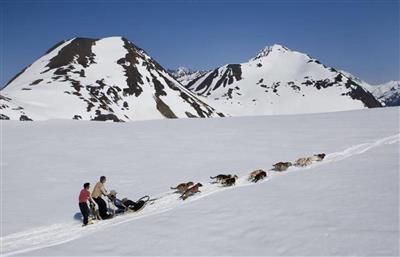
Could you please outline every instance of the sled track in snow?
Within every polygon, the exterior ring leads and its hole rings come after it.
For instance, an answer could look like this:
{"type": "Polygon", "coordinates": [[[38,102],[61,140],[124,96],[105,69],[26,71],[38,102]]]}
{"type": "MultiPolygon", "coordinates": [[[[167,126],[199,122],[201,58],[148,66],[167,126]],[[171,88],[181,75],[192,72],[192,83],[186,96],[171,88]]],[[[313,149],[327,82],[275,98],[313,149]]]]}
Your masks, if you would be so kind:
{"type": "MultiPolygon", "coordinates": [[[[253,185],[255,184],[247,180],[248,174],[240,176],[236,182],[236,186],[230,187],[222,187],[217,184],[211,184],[207,182],[203,182],[201,193],[193,196],[184,201],[178,199],[179,195],[170,193],[170,191],[153,197],[158,199],[153,204],[149,205],[140,212],[119,216],[112,219],[99,222],[92,226],[81,227],[79,221],[63,223],[60,223],[48,226],[40,227],[17,233],[8,235],[0,238],[1,250],[0,252],[2,256],[8,256],[27,252],[48,247],[65,243],[83,237],[90,235],[98,231],[127,222],[157,214],[159,214],[208,196],[215,193],[233,189],[233,188],[253,185]]],[[[393,136],[383,138],[371,143],[365,143],[352,146],[342,151],[327,154],[324,160],[320,162],[316,162],[306,167],[291,167],[285,172],[277,172],[269,171],[267,178],[256,184],[264,183],[274,178],[274,176],[279,176],[298,170],[309,169],[334,162],[340,161],[365,152],[379,146],[396,143],[400,141],[400,133],[393,136]]]]}

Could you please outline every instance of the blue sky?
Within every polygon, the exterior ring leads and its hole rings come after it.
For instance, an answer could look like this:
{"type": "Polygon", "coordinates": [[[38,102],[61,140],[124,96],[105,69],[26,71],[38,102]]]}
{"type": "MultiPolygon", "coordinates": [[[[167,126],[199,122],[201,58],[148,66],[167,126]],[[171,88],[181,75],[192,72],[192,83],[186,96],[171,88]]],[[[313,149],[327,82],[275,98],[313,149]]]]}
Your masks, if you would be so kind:
{"type": "Polygon", "coordinates": [[[23,68],[34,61],[53,45],[62,40],[74,37],[89,37],[124,36],[145,50],[165,68],[175,68],[179,66],[185,66],[196,69],[210,69],[229,63],[237,63],[245,61],[256,55],[261,48],[276,43],[282,44],[291,49],[307,53],[327,65],[346,70],[371,83],[377,83],[399,79],[399,1],[228,1],[55,1],[1,1],[1,87],[13,76],[23,68]]]}

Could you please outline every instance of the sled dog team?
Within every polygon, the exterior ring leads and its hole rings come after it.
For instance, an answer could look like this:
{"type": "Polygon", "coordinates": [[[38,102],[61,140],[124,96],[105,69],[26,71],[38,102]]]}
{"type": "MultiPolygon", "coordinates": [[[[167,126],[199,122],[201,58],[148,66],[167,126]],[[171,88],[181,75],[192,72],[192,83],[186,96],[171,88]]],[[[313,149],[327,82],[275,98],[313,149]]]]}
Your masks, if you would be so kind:
{"type": "MultiPolygon", "coordinates": [[[[98,207],[98,219],[108,219],[113,217],[115,213],[119,213],[129,211],[137,211],[144,206],[145,202],[140,200],[135,202],[126,198],[121,200],[116,197],[117,193],[115,190],[111,190],[109,194],[104,185],[106,181],[106,177],[101,175],[99,182],[97,182],[91,194],[90,191],[90,183],[86,183],[84,184],[79,196],[79,207],[83,217],[83,226],[93,223],[89,218],[90,211],[87,202],[89,201],[92,213],[97,213],[95,210],[95,206],[94,201],[98,207]],[[111,202],[117,209],[113,214],[109,214],[107,210],[107,205],[103,198],[103,196],[107,197],[109,202],[111,202]]],[[[304,167],[312,164],[313,161],[322,161],[327,154],[322,153],[307,157],[298,158],[294,163],[290,162],[279,162],[274,164],[272,170],[277,171],[286,171],[291,166],[304,167]]],[[[201,191],[198,189],[203,186],[200,182],[195,184],[191,181],[182,183],[170,188],[181,194],[180,199],[184,200],[193,195],[201,191]]],[[[209,178],[215,180],[210,183],[219,183],[224,186],[234,186],[239,176],[228,174],[221,174],[209,178]]],[[[255,183],[267,177],[267,173],[261,169],[253,170],[249,175],[248,180],[255,183]]]]}
{"type": "MultiPolygon", "coordinates": [[[[279,162],[273,165],[274,168],[271,170],[278,171],[283,171],[287,170],[291,166],[305,167],[312,164],[313,161],[321,161],[325,158],[326,154],[322,153],[320,154],[316,154],[310,157],[303,157],[296,160],[293,165],[291,162],[279,162]]],[[[175,187],[171,187],[171,189],[176,189],[178,193],[182,193],[180,198],[184,200],[188,197],[200,191],[199,188],[203,185],[200,183],[195,184],[191,181],[179,184],[175,187]]],[[[227,174],[220,174],[213,177],[212,176],[209,178],[215,180],[210,183],[219,183],[224,186],[232,186],[236,184],[237,175],[227,174]]],[[[258,169],[251,172],[249,176],[248,180],[255,183],[267,177],[267,173],[262,169],[258,169]]]]}

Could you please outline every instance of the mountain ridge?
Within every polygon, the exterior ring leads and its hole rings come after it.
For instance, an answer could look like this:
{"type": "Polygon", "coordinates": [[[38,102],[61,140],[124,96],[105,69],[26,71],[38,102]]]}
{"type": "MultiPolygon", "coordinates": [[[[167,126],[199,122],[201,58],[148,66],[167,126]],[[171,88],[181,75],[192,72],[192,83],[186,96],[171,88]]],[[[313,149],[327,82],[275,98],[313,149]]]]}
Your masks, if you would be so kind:
{"type": "Polygon", "coordinates": [[[211,105],[229,115],[261,115],[307,113],[337,111],[377,107],[382,107],[381,103],[377,101],[373,95],[349,78],[335,69],[327,66],[306,54],[292,50],[282,45],[276,44],[264,48],[246,62],[227,64],[213,70],[189,82],[186,87],[200,96],[206,97],[211,105]]]}
{"type": "Polygon", "coordinates": [[[100,39],[88,38],[74,38],[66,41],[62,41],[49,49],[44,55],[10,80],[6,87],[2,89],[2,96],[0,100],[3,119],[28,119],[39,120],[56,118],[69,119],[102,120],[122,121],[167,118],[202,117],[216,117],[224,115],[202,101],[179,83],[160,65],[143,50],[125,38],[121,37],[109,37],[100,39]],[[55,98],[64,104],[70,106],[71,110],[67,110],[50,98],[55,98]]]}
{"type": "Polygon", "coordinates": [[[2,90],[0,99],[1,119],[37,120],[56,119],[76,119],[109,121],[124,121],[166,118],[211,117],[286,114],[327,112],[379,107],[385,105],[364,82],[349,73],[327,66],[307,54],[291,50],[280,43],[264,47],[253,57],[242,63],[231,63],[209,71],[193,70],[183,67],[173,70],[166,70],[142,49],[123,37],[89,38],[78,37],[58,42],[38,59],[13,77],[2,90]],[[62,106],[68,106],[68,110],[62,106]]]}
{"type": "Polygon", "coordinates": [[[168,72],[178,81],[183,85],[185,86],[186,85],[191,81],[199,77],[208,72],[208,70],[193,70],[186,67],[179,67],[176,69],[168,69],[168,72]]]}
{"type": "Polygon", "coordinates": [[[341,70],[341,72],[345,74],[353,80],[355,81],[374,95],[376,99],[386,106],[400,106],[400,81],[392,80],[388,81],[384,83],[378,84],[373,85],[346,71],[341,70]]]}

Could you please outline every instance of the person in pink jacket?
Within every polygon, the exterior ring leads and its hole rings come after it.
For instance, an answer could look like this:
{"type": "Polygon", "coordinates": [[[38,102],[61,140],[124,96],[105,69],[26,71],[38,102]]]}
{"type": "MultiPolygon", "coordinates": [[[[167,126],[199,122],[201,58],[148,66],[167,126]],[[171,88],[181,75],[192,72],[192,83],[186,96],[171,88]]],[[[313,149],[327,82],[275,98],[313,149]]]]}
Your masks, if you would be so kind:
{"type": "Polygon", "coordinates": [[[90,187],[90,183],[86,183],[83,185],[83,189],[80,191],[79,198],[79,207],[81,212],[83,216],[83,226],[86,226],[89,222],[88,218],[90,213],[89,208],[87,203],[88,201],[92,201],[91,198],[89,189],[90,187]]]}

